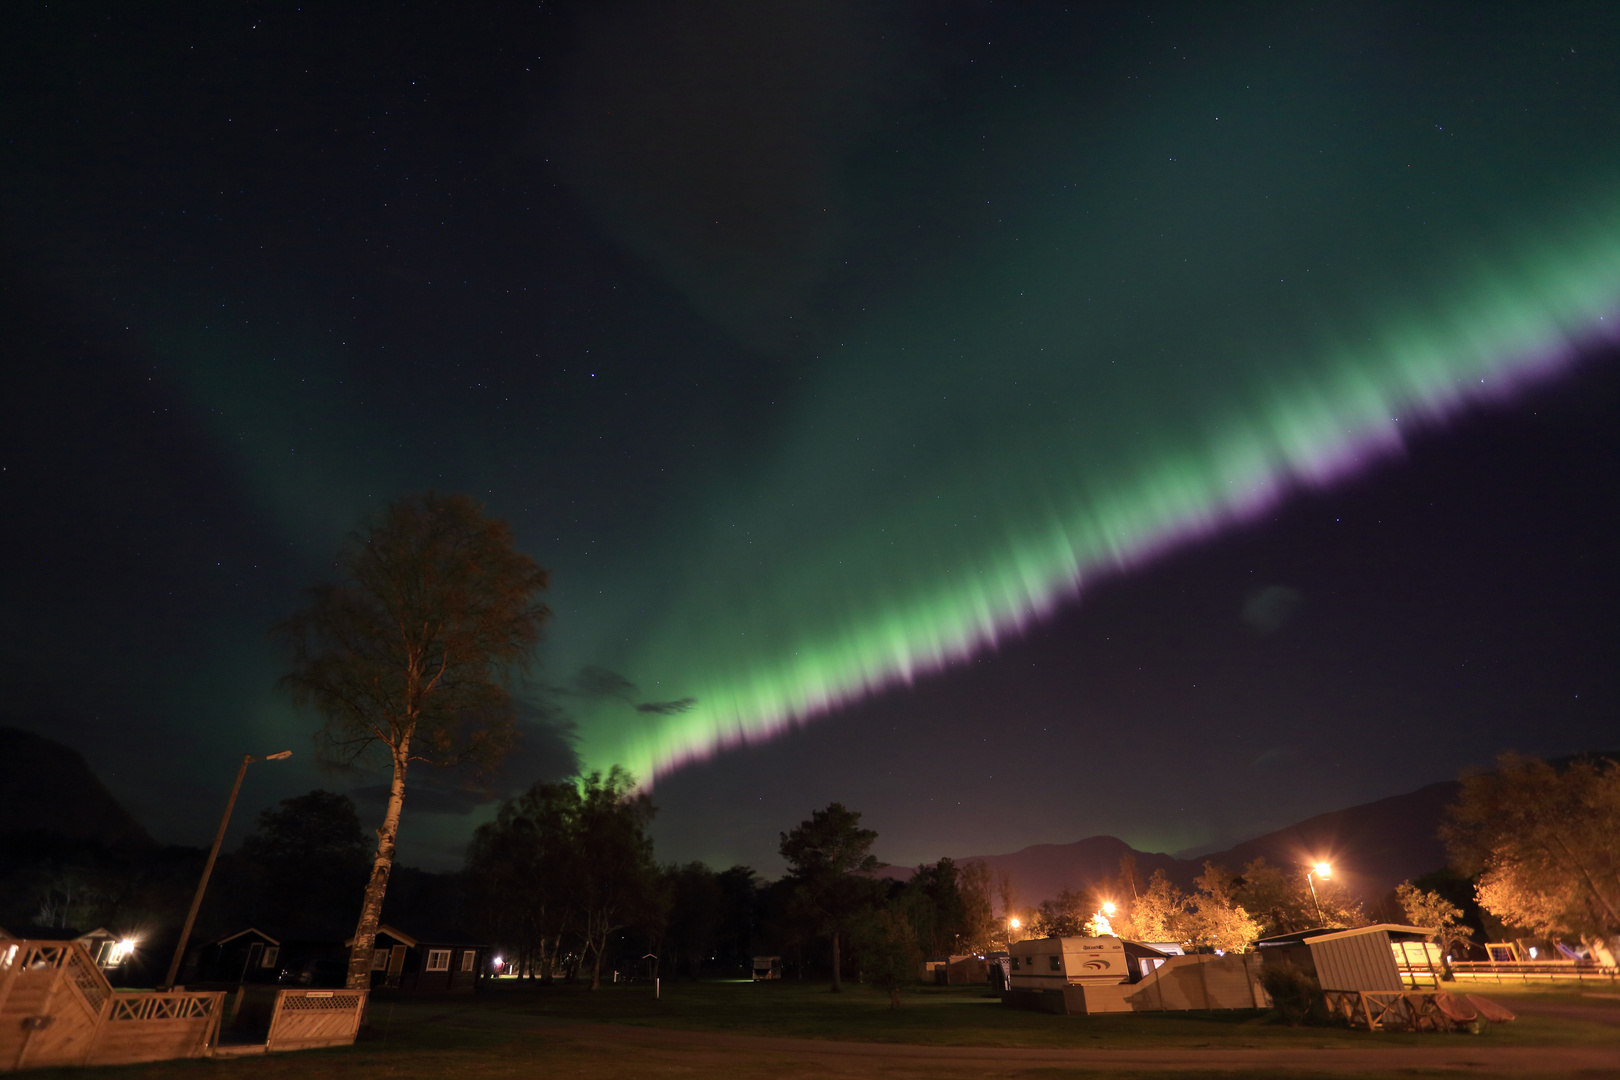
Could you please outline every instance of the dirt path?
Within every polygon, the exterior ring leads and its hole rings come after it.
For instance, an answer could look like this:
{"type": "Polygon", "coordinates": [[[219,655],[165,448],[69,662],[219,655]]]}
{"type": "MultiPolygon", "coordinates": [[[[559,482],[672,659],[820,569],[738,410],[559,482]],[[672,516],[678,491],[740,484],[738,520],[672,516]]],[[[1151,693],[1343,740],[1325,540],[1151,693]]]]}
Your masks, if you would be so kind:
{"type": "Polygon", "coordinates": [[[1437,1036],[1435,1045],[1415,1047],[1307,1048],[1208,1047],[1179,1049],[1055,1049],[929,1046],[763,1037],[614,1025],[561,1022],[541,1026],[550,1037],[653,1052],[670,1072],[716,1075],[759,1071],[783,1078],[904,1075],[955,1076],[1013,1076],[1032,1070],[1300,1072],[1389,1074],[1409,1070],[1456,1071],[1475,1074],[1620,1076],[1620,1038],[1614,1046],[1536,1047],[1491,1045],[1489,1037],[1437,1036]]]}

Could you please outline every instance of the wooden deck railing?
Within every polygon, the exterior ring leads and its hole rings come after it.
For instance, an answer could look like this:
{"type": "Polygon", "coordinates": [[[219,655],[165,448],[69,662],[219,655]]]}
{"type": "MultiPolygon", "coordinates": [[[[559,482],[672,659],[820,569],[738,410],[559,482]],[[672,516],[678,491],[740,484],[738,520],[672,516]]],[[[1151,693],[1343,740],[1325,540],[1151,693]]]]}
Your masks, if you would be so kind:
{"type": "Polygon", "coordinates": [[[1620,979],[1620,968],[1603,965],[1593,960],[1534,960],[1530,961],[1461,961],[1450,964],[1453,974],[1460,979],[1481,979],[1499,982],[1510,981],[1573,980],[1580,981],[1593,980],[1612,983],[1620,979]]]}

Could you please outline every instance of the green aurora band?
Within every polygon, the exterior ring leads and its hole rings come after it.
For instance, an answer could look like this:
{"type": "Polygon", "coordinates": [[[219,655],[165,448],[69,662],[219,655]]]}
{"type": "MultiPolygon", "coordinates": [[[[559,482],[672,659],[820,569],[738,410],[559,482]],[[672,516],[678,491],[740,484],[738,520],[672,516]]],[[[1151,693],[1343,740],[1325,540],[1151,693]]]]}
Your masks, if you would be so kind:
{"type": "Polygon", "coordinates": [[[578,641],[556,658],[618,670],[657,701],[690,701],[684,713],[600,700],[581,710],[579,752],[587,769],[622,763],[647,780],[974,656],[1071,602],[1088,583],[1263,512],[1297,488],[1329,484],[1400,453],[1407,433],[1566,370],[1588,347],[1620,340],[1620,180],[1612,14],[1596,6],[1535,17],[1509,8],[1478,18],[1444,11],[1418,26],[1383,8],[1225,24],[1189,7],[1102,44],[1085,37],[1034,47],[923,112],[879,114],[824,172],[838,182],[758,196],[768,219],[839,220],[819,245],[788,232],[750,264],[705,231],[725,211],[700,203],[685,234],[668,225],[673,188],[613,189],[614,175],[663,176],[658,159],[638,157],[642,127],[615,138],[608,113],[597,118],[610,152],[578,188],[610,229],[721,328],[771,354],[733,312],[771,295],[758,282],[820,278],[815,295],[776,307],[799,330],[788,353],[815,356],[761,425],[763,448],[696,489],[659,529],[645,566],[607,580],[598,615],[564,602],[578,641]]]}
{"type": "MultiPolygon", "coordinates": [[[[1425,302],[1419,289],[1407,303],[1333,334],[1316,331],[1269,343],[1239,342],[1217,366],[1222,382],[1138,408],[1118,407],[1117,390],[1100,394],[1102,411],[1065,405],[1097,398],[1099,349],[1056,350],[1056,360],[1011,359],[984,339],[967,344],[1032,385],[1026,394],[981,392],[973,410],[1031,413],[1023,434],[952,456],[944,473],[892,487],[888,509],[849,528],[839,500],[869,497],[852,474],[905,450],[916,433],[885,419],[899,400],[918,397],[902,373],[882,388],[873,372],[907,372],[903,353],[929,344],[874,328],[865,341],[866,362],[826,396],[843,404],[807,422],[799,437],[829,444],[870,439],[878,445],[827,474],[822,460],[771,470],[766,490],[726,508],[727,524],[708,539],[717,554],[674,608],[683,612],[622,661],[640,680],[679,689],[697,700],[683,715],[641,715],[633,724],[603,716],[587,726],[582,757],[591,768],[618,761],[651,778],[730,745],[769,738],[791,724],[966,658],[1027,627],[1076,595],[1090,577],[1124,568],[1268,508],[1295,486],[1328,484],[1400,450],[1406,432],[1560,371],[1589,343],[1620,340],[1620,215],[1584,214],[1541,244],[1474,260],[1425,302]],[[1116,414],[1106,433],[1132,426],[1130,441],[1117,443],[1069,413],[1116,414]],[[757,547],[793,552],[790,568],[757,555],[757,547]],[[793,511],[778,505],[783,490],[795,492],[793,511]]],[[[1072,309],[1063,280],[1049,280],[1032,305],[1072,309]]],[[[1007,322],[979,316],[1004,331],[1007,322]]]]}

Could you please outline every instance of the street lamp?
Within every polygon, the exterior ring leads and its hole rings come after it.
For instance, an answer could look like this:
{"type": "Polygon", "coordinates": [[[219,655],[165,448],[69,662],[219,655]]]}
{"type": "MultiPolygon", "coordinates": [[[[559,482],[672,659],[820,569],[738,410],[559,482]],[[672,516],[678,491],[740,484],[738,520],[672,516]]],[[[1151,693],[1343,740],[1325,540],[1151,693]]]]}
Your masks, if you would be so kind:
{"type": "Polygon", "coordinates": [[[276,761],[288,759],[293,755],[290,750],[268,755],[262,759],[244,755],[196,892],[185,922],[162,989],[173,989],[187,944],[230,819],[248,765],[258,761],[276,761]]]}
{"type": "Polygon", "coordinates": [[[1332,876],[1332,866],[1326,862],[1317,862],[1312,868],[1307,870],[1307,878],[1318,920],[1319,926],[1323,922],[1323,918],[1314,884],[1313,877],[1326,880],[1332,876]]]}
{"type": "Polygon", "coordinates": [[[1008,935],[1009,951],[1012,940],[1012,933],[1020,929],[1021,923],[1017,917],[1009,917],[1008,922],[1008,935]]]}

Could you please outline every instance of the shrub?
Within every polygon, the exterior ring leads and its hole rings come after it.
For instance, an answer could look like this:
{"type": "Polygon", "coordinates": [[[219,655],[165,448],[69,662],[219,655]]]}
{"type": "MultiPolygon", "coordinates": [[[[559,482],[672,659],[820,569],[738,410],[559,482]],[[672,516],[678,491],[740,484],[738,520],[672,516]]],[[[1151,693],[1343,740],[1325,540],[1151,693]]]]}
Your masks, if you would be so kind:
{"type": "Polygon", "coordinates": [[[1268,965],[1261,970],[1260,981],[1271,999],[1274,1009],[1291,1026],[1325,1023],[1327,1019],[1325,1004],[1317,979],[1312,975],[1290,965],[1268,965]]]}

